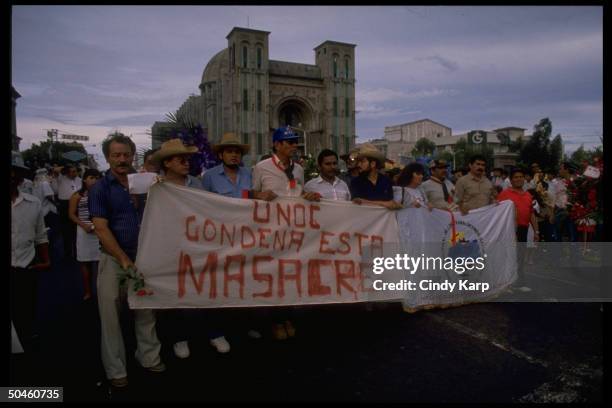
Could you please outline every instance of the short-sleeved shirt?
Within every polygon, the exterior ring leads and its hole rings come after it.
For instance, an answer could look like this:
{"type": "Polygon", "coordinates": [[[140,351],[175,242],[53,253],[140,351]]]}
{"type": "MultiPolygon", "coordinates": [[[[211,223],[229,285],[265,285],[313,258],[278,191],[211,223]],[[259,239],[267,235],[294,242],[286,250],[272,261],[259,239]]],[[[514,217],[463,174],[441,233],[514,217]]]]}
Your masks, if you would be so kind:
{"type": "Polygon", "coordinates": [[[251,172],[246,168],[242,166],[238,168],[236,178],[236,183],[233,183],[225,173],[225,169],[223,163],[206,171],[202,180],[202,185],[204,190],[219,194],[228,197],[241,198],[243,190],[252,190],[252,179],[251,172]]]}
{"type": "Polygon", "coordinates": [[[497,196],[498,201],[510,200],[514,203],[516,210],[516,220],[518,226],[528,226],[530,222],[532,211],[533,213],[533,199],[530,193],[524,191],[518,192],[511,188],[508,188],[499,193],[498,198],[497,196]]]}
{"type": "Polygon", "coordinates": [[[427,206],[428,201],[426,196],[420,187],[416,188],[407,187],[393,186],[394,196],[394,201],[399,203],[406,208],[415,207],[417,202],[421,207],[427,206]]]}
{"type": "Polygon", "coordinates": [[[265,191],[269,190],[280,196],[301,196],[304,184],[304,169],[298,164],[294,162],[293,174],[296,181],[295,188],[291,188],[289,179],[285,173],[275,162],[279,160],[272,157],[256,164],[253,171],[252,182],[253,180],[253,190],[258,191],[265,191]]]}
{"type": "Polygon", "coordinates": [[[81,189],[82,185],[82,181],[80,177],[76,176],[73,180],[64,175],[59,175],[57,179],[58,193],[58,200],[69,200],[73,194],[77,191],[81,189]]]}
{"type": "Polygon", "coordinates": [[[448,193],[450,197],[450,202],[445,199],[444,194],[443,187],[440,182],[430,178],[430,179],[422,183],[420,187],[425,194],[429,203],[435,208],[442,209],[449,209],[453,202],[454,197],[455,187],[450,180],[444,178],[443,183],[446,185],[448,193]]]}
{"type": "Polygon", "coordinates": [[[320,176],[307,182],[304,188],[304,191],[309,192],[315,192],[320,194],[322,198],[331,200],[350,201],[351,195],[348,186],[344,181],[337,177],[335,177],[333,183],[331,183],[320,176]]]}
{"type": "Polygon", "coordinates": [[[127,188],[123,186],[109,169],[103,177],[90,189],[88,204],[91,218],[103,218],[107,220],[109,228],[121,248],[133,262],[136,257],[139,232],[143,214],[146,195],[130,195],[127,188]]]}
{"type": "Polygon", "coordinates": [[[197,189],[202,190],[204,189],[202,185],[202,181],[198,178],[194,176],[188,174],[185,182],[185,186],[188,187],[197,189]]]}
{"type": "Polygon", "coordinates": [[[393,192],[391,179],[379,172],[375,186],[369,179],[367,175],[361,175],[353,179],[351,183],[351,191],[354,198],[360,198],[372,201],[388,201],[393,200],[393,192]]]}
{"type": "Polygon", "coordinates": [[[495,191],[494,187],[490,180],[483,176],[479,179],[475,178],[472,174],[468,173],[468,174],[460,178],[455,186],[455,192],[457,203],[459,206],[463,205],[468,210],[480,208],[492,204],[495,191]]]}
{"type": "Polygon", "coordinates": [[[35,197],[29,194],[20,192],[12,206],[11,211],[11,267],[25,268],[33,261],[36,254],[35,246],[41,244],[48,242],[40,201],[35,197]]]}
{"type": "Polygon", "coordinates": [[[42,206],[43,216],[45,216],[50,212],[57,213],[57,210],[54,204],[50,201],[49,197],[53,198],[54,192],[49,182],[44,180],[34,182],[32,194],[40,200],[42,206]]]}

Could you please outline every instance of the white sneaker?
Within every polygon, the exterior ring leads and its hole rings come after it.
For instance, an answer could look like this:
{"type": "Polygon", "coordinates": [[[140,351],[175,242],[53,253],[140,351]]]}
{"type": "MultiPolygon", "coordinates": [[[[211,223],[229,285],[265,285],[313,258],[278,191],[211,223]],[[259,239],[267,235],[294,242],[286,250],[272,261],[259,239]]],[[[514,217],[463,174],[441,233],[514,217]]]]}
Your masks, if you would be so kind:
{"type": "Polygon", "coordinates": [[[217,352],[222,353],[226,353],[230,351],[230,345],[227,341],[224,336],[221,336],[210,340],[210,344],[216,348],[217,352]]]}
{"type": "Polygon", "coordinates": [[[190,352],[188,344],[188,341],[183,341],[175,343],[173,347],[175,355],[179,358],[184,359],[189,357],[190,356],[190,352]]]}
{"type": "Polygon", "coordinates": [[[520,291],[521,292],[530,292],[531,290],[531,288],[524,286],[523,286],[516,289],[520,291]]]}
{"type": "Polygon", "coordinates": [[[262,337],[261,333],[259,331],[252,329],[250,330],[249,330],[247,334],[250,338],[257,339],[261,339],[262,337]]]}

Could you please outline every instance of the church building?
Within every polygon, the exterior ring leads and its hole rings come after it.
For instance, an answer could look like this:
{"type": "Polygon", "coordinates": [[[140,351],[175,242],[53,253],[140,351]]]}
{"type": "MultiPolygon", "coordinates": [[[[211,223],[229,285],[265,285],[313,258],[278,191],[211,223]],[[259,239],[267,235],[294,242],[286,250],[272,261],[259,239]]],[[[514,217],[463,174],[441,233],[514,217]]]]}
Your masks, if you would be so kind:
{"type": "Polygon", "coordinates": [[[199,87],[201,95],[184,104],[180,109],[201,110],[197,115],[208,130],[209,140],[213,143],[218,142],[224,132],[235,132],[243,142],[251,145],[251,161],[272,150],[271,136],[274,129],[280,126],[290,125],[299,134],[304,136],[300,149],[315,156],[323,148],[331,148],[341,155],[347,152],[355,145],[355,44],[332,41],[325,41],[314,48],[315,65],[273,60],[269,59],[269,32],[238,27],[234,27],[227,36],[227,47],[213,56],[205,67],[199,87]]]}

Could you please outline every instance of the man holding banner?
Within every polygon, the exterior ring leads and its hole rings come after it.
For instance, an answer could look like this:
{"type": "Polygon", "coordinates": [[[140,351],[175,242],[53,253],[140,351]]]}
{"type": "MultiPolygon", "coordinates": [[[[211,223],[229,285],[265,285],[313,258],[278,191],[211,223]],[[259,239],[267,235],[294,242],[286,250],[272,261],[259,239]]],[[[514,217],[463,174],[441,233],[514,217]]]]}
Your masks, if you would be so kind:
{"type": "MultiPolygon", "coordinates": [[[[252,190],[252,176],[249,169],[240,165],[242,162],[242,157],[250,152],[250,145],[246,144],[241,144],[235,133],[228,132],[224,134],[219,143],[212,146],[212,149],[222,163],[219,165],[210,169],[204,174],[202,182],[203,189],[223,196],[237,198],[248,198],[253,195],[252,190]]],[[[257,339],[262,337],[261,333],[257,330],[251,328],[248,332],[249,337],[257,339]]],[[[258,320],[253,312],[246,314],[252,328],[252,322],[258,320]]],[[[273,193],[267,190],[262,198],[271,197],[273,193]]]]}
{"type": "MultiPolygon", "coordinates": [[[[276,129],[273,134],[273,155],[268,159],[258,162],[253,171],[253,198],[268,199],[272,200],[279,196],[302,197],[308,200],[315,201],[319,200],[318,194],[311,192],[303,192],[304,180],[304,171],[302,167],[291,159],[297,149],[299,136],[293,132],[289,126],[276,129]]],[[[289,318],[289,313],[275,313],[275,323],[273,329],[273,334],[276,339],[283,340],[295,336],[295,329],[289,318]]]]}
{"type": "Polygon", "coordinates": [[[337,176],[338,157],[336,152],[328,149],[324,149],[320,153],[317,159],[320,175],[316,178],[309,181],[305,186],[305,191],[319,194],[321,198],[332,200],[337,200],[350,201],[350,192],[346,183],[337,176]]]}
{"type": "Polygon", "coordinates": [[[454,200],[455,186],[446,178],[447,174],[447,164],[445,160],[432,160],[429,165],[431,175],[430,179],[424,182],[421,186],[422,191],[426,194],[427,199],[435,209],[436,208],[446,210],[446,209],[455,210],[456,206],[454,200]]]}
{"type": "MultiPolygon", "coordinates": [[[[190,354],[188,339],[195,334],[190,332],[200,324],[206,325],[210,343],[220,353],[226,353],[230,351],[230,346],[223,333],[219,330],[218,311],[214,310],[206,311],[206,319],[200,319],[205,316],[199,311],[179,309],[171,313],[171,335],[174,339],[173,349],[178,358],[188,358],[190,354]]],[[[174,138],[163,143],[161,147],[152,157],[152,162],[158,166],[165,182],[171,183],[197,189],[203,189],[200,181],[196,177],[189,175],[189,157],[199,150],[194,146],[185,146],[180,138],[174,138]]]]}
{"type": "Polygon", "coordinates": [[[481,155],[478,154],[471,157],[469,164],[469,173],[459,179],[456,184],[455,188],[456,200],[462,215],[466,215],[470,210],[480,208],[486,206],[495,202],[496,195],[496,191],[492,183],[485,176],[486,159],[481,155]]]}
{"type": "Polygon", "coordinates": [[[393,200],[393,191],[391,179],[379,172],[384,167],[385,159],[384,155],[373,144],[367,143],[362,145],[357,155],[358,165],[360,171],[360,175],[352,180],[351,185],[351,191],[353,195],[353,202],[357,204],[370,204],[379,205],[389,209],[401,209],[402,205],[393,200]]]}
{"type": "Polygon", "coordinates": [[[252,179],[251,172],[245,167],[240,165],[244,155],[249,154],[250,146],[245,144],[241,144],[235,134],[227,132],[223,134],[221,141],[213,146],[212,150],[223,163],[206,171],[203,177],[202,184],[204,190],[230,197],[239,198],[248,198],[249,192],[252,188],[252,179]]]}

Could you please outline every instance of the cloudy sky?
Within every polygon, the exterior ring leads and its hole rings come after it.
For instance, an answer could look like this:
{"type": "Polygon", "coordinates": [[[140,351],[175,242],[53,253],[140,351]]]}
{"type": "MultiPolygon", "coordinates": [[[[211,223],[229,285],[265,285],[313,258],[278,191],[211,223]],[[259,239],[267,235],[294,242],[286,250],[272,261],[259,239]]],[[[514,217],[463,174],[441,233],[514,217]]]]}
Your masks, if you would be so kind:
{"type": "Polygon", "coordinates": [[[23,150],[45,138],[47,129],[90,136],[89,151],[99,153],[99,142],[115,128],[132,136],[140,148],[151,144],[147,131],[155,121],[164,119],[166,113],[175,111],[190,94],[198,94],[202,71],[210,58],[227,45],[225,37],[235,25],[269,31],[270,59],[314,64],[314,47],[326,40],[356,43],[356,132],[360,141],[384,136],[384,126],[428,118],[451,127],[455,135],[469,130],[516,126],[526,128],[528,133],[541,118],[550,117],[555,135],[561,133],[568,152],[583,144],[588,148],[600,144],[603,118],[603,8],[595,6],[425,7],[408,6],[300,7],[278,6],[13,6],[12,13],[12,84],[22,96],[17,103],[17,130],[23,150]]]}

